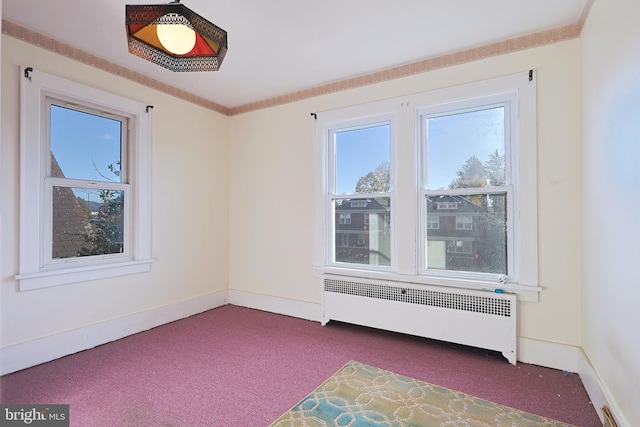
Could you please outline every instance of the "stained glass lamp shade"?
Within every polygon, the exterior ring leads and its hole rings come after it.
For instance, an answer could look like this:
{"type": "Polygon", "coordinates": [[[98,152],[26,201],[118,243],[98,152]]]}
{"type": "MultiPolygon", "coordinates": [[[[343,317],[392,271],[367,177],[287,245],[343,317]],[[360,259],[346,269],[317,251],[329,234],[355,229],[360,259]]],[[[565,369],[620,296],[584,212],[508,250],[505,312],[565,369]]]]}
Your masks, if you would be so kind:
{"type": "Polygon", "coordinates": [[[196,71],[218,71],[227,51],[227,32],[207,20],[183,5],[178,0],[167,4],[159,5],[126,5],[126,26],[129,52],[173,71],[181,72],[196,71]]]}

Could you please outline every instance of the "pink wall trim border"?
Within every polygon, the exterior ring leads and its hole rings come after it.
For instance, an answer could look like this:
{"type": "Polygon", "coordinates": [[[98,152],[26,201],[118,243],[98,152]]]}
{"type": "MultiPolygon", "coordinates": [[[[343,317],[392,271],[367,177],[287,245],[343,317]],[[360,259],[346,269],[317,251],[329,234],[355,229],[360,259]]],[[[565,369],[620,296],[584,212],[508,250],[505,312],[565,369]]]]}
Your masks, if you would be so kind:
{"type": "Polygon", "coordinates": [[[456,65],[567,40],[579,37],[594,0],[587,0],[582,15],[576,23],[519,37],[426,59],[373,73],[334,82],[231,108],[223,106],[186,91],[174,87],[129,69],[26,28],[7,20],[2,20],[2,33],[88,65],[127,79],[228,116],[232,116],[328,94],[409,76],[456,65]]]}
{"type": "Polygon", "coordinates": [[[355,88],[409,76],[456,65],[526,49],[566,40],[578,37],[580,33],[580,24],[573,24],[563,27],[532,34],[495,43],[426,59],[416,62],[348,79],[337,81],[284,95],[231,108],[231,115],[235,115],[318,96],[355,88]]]}
{"type": "Polygon", "coordinates": [[[82,50],[69,45],[9,21],[2,19],[2,33],[31,44],[85,64],[149,87],[192,103],[218,112],[225,115],[230,115],[230,109],[198,96],[146,76],[82,50]]]}

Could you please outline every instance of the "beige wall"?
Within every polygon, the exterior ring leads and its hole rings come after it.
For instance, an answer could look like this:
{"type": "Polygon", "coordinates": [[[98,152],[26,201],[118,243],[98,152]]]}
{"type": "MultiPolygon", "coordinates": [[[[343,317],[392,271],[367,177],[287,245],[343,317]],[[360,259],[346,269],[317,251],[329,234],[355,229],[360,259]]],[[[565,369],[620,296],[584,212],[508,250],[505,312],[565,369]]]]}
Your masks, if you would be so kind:
{"type": "Polygon", "coordinates": [[[321,283],[311,270],[313,239],[313,123],[310,113],[494,77],[535,68],[538,81],[538,158],[539,278],[543,290],[539,303],[521,303],[520,337],[583,347],[597,373],[603,392],[627,425],[640,425],[640,344],[636,329],[640,322],[640,286],[632,268],[639,258],[640,208],[635,171],[640,157],[640,58],[637,45],[640,40],[640,4],[635,0],[595,1],[581,38],[267,109],[229,118],[7,37],[1,37],[0,210],[0,347],[6,347],[229,289],[319,304],[321,283]],[[153,105],[152,154],[153,256],[156,260],[150,273],[19,293],[13,277],[17,271],[19,107],[19,65],[25,65],[153,105]]]}
{"type": "Polygon", "coordinates": [[[539,269],[540,285],[545,288],[538,303],[521,303],[520,336],[576,346],[580,345],[580,137],[581,128],[579,40],[573,40],[435,71],[232,117],[230,129],[230,236],[230,281],[231,289],[316,303],[320,303],[320,281],[311,270],[313,243],[313,135],[313,122],[310,113],[520,72],[533,68],[537,70],[538,107],[539,269]]]}
{"type": "Polygon", "coordinates": [[[21,330],[3,326],[2,345],[6,346],[227,289],[314,303],[320,303],[320,282],[311,269],[313,244],[312,151],[313,122],[310,113],[514,73],[532,68],[537,70],[539,124],[538,129],[540,285],[545,288],[539,303],[521,303],[520,336],[571,345],[580,346],[579,194],[580,110],[580,73],[579,40],[573,40],[479,61],[228,118],[13,39],[3,35],[2,68],[2,248],[2,324],[22,324],[21,330]],[[152,273],[19,293],[12,278],[17,269],[18,171],[18,66],[25,65],[154,105],[152,155],[153,257],[152,273]]]}
{"type": "Polygon", "coordinates": [[[5,347],[124,317],[224,290],[228,288],[228,134],[228,118],[105,72],[90,67],[3,35],[2,40],[2,124],[0,160],[0,216],[1,256],[0,260],[1,336],[0,346],[5,347]],[[152,255],[155,260],[149,273],[61,286],[19,293],[14,278],[18,264],[19,91],[20,65],[27,66],[74,81],[153,105],[151,154],[152,182],[152,255]]]}
{"type": "Polygon", "coordinates": [[[584,141],[583,158],[583,279],[584,283],[582,343],[586,353],[602,381],[601,387],[607,397],[614,396],[615,412],[627,420],[623,425],[640,426],[640,319],[640,280],[634,269],[640,259],[640,198],[638,194],[638,173],[640,161],[640,3],[636,0],[608,0],[595,2],[581,38],[582,46],[584,115],[583,126],[584,141]]]}

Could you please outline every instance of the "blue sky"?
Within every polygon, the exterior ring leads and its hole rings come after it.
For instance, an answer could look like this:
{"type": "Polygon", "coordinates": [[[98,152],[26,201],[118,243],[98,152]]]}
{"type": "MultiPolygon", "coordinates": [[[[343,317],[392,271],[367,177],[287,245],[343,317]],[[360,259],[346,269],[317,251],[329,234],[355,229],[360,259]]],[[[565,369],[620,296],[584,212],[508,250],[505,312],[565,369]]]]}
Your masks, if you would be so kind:
{"type": "Polygon", "coordinates": [[[504,107],[494,108],[427,119],[428,124],[427,133],[428,146],[427,153],[427,169],[428,189],[434,189],[447,188],[457,176],[456,174],[470,157],[474,155],[484,162],[488,160],[489,155],[497,150],[500,155],[505,155],[504,124],[504,107]]]}
{"type": "MultiPolygon", "coordinates": [[[[94,181],[119,181],[118,177],[109,171],[108,165],[117,165],[121,151],[121,122],[101,116],[80,112],[67,108],[51,106],[51,149],[66,177],[94,181]]],[[[427,175],[430,189],[446,188],[456,177],[456,173],[470,156],[475,155],[483,162],[497,149],[500,154],[504,154],[503,108],[488,109],[427,119],[428,124],[427,175]]],[[[374,170],[382,163],[390,161],[390,124],[384,124],[376,126],[337,132],[335,139],[336,171],[336,194],[355,193],[355,187],[359,178],[374,170]]]]}
{"type": "MultiPolygon", "coordinates": [[[[474,155],[484,162],[488,159],[490,154],[497,150],[500,155],[505,155],[504,126],[504,109],[499,107],[490,109],[468,112],[427,119],[427,168],[426,175],[430,189],[447,188],[457,176],[456,174],[470,157],[474,155]]],[[[380,125],[372,127],[337,132],[335,138],[336,176],[336,194],[355,193],[355,187],[359,178],[374,170],[381,163],[390,161],[390,125],[380,125]]]]}
{"type": "Polygon", "coordinates": [[[381,163],[390,161],[390,124],[366,128],[337,132],[335,140],[336,174],[336,194],[354,193],[357,182],[359,178],[376,169],[381,163]]]}
{"type": "MultiPolygon", "coordinates": [[[[92,181],[119,182],[120,178],[110,172],[108,165],[116,165],[120,161],[121,145],[121,121],[53,105],[51,109],[51,123],[50,128],[51,150],[66,178],[71,178],[92,181]]],[[[86,201],[88,190],[73,190],[86,201]]],[[[91,200],[98,200],[97,194],[94,190],[95,197],[91,195],[91,200]]]]}

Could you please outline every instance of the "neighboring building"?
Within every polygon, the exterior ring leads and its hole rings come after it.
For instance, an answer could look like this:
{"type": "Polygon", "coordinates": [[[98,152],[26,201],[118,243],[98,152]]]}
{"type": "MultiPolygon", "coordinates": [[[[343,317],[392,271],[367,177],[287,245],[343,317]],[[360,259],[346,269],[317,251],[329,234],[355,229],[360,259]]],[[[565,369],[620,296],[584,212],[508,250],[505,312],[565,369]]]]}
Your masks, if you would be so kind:
{"type": "Polygon", "coordinates": [[[341,203],[335,205],[335,262],[342,262],[390,266],[390,235],[389,231],[390,219],[389,198],[363,198],[361,199],[343,199],[341,203]]]}
{"type": "MultiPolygon", "coordinates": [[[[488,199],[486,195],[466,196],[428,196],[426,226],[427,244],[427,266],[431,269],[496,273],[506,275],[506,268],[504,208],[500,199],[488,199]]],[[[387,266],[390,265],[390,211],[388,198],[377,198],[357,199],[344,199],[335,205],[335,261],[340,262],[387,266]]]]}
{"type": "Polygon", "coordinates": [[[428,244],[427,257],[428,268],[475,272],[506,273],[505,232],[505,221],[504,205],[501,198],[489,199],[486,195],[464,196],[447,195],[427,197],[427,212],[426,231],[428,244]]]}

